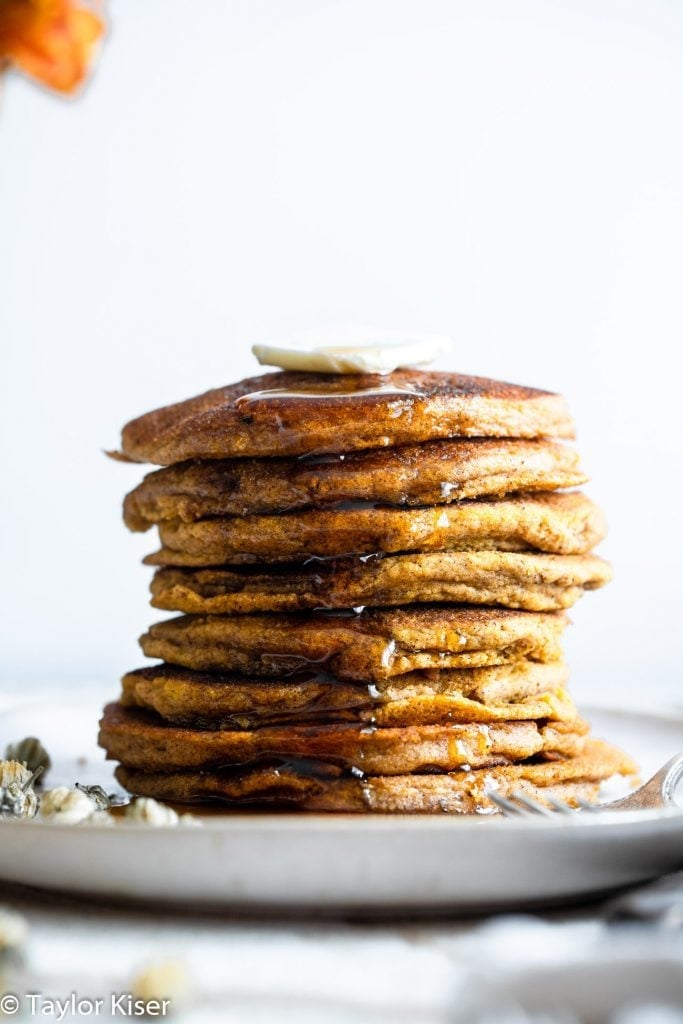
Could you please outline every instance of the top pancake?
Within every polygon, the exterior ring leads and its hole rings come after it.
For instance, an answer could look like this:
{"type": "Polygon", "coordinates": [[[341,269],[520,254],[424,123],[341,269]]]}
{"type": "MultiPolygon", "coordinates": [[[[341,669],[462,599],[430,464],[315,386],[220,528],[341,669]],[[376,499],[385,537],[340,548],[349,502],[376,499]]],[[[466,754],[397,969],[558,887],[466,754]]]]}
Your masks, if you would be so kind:
{"type": "Polygon", "coordinates": [[[563,397],[540,390],[487,379],[456,374],[402,369],[385,376],[373,374],[340,375],[283,371],[251,378],[145,414],[127,424],[122,431],[122,455],[129,460],[166,465],[187,460],[338,452],[385,447],[451,437],[573,438],[573,424],[563,397]]]}

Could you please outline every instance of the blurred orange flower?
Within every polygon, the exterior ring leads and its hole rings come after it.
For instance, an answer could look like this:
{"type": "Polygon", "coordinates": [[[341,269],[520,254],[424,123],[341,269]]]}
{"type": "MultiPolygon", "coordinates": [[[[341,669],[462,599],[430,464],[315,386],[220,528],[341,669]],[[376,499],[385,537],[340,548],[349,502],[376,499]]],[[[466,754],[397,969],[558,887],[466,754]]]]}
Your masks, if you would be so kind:
{"type": "Polygon", "coordinates": [[[0,67],[14,64],[26,74],[52,89],[64,93],[73,93],[83,81],[95,57],[96,45],[106,30],[104,21],[90,5],[80,0],[0,0],[0,67]]]}

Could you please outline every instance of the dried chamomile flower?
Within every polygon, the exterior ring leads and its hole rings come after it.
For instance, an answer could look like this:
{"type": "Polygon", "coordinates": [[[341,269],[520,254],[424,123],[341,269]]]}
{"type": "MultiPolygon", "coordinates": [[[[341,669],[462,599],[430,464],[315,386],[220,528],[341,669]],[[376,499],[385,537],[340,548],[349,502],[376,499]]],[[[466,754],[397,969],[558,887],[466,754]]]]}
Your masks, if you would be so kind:
{"type": "Polygon", "coordinates": [[[179,816],[173,809],[151,798],[139,797],[126,808],[125,817],[130,820],[158,827],[178,824],[179,816]]]}
{"type": "Polygon", "coordinates": [[[200,824],[196,818],[190,814],[178,815],[176,811],[166,805],[151,798],[139,797],[127,806],[125,813],[125,817],[130,820],[155,827],[196,825],[200,824]]]}
{"type": "Polygon", "coordinates": [[[114,827],[115,823],[115,819],[106,810],[98,809],[80,823],[88,826],[93,825],[99,825],[107,827],[114,827]]]}
{"type": "Polygon", "coordinates": [[[33,789],[33,785],[40,771],[32,772],[24,765],[15,760],[2,760],[0,764],[0,818],[7,819],[16,819],[33,818],[37,813],[39,801],[33,789]]]}
{"type": "Polygon", "coordinates": [[[202,827],[202,821],[194,815],[188,812],[187,812],[180,815],[178,824],[182,827],[202,827]]]}
{"type": "Polygon", "coordinates": [[[51,766],[51,760],[47,751],[39,739],[35,737],[27,737],[17,743],[8,745],[5,752],[5,758],[23,763],[31,772],[35,772],[40,768],[45,775],[51,766]]]}
{"type": "Polygon", "coordinates": [[[25,943],[28,932],[28,924],[25,918],[13,912],[0,908],[0,956],[18,951],[25,943]]]}
{"type": "Polygon", "coordinates": [[[47,791],[42,797],[40,803],[40,817],[56,823],[74,825],[89,821],[98,810],[97,803],[81,790],[61,786],[47,791]]]}
{"type": "Polygon", "coordinates": [[[187,969],[181,962],[173,960],[166,960],[146,966],[134,977],[130,985],[131,994],[134,998],[143,1000],[145,1004],[161,1003],[166,1000],[170,1004],[169,1009],[176,1010],[187,1000],[191,993],[192,987],[187,969]]]}

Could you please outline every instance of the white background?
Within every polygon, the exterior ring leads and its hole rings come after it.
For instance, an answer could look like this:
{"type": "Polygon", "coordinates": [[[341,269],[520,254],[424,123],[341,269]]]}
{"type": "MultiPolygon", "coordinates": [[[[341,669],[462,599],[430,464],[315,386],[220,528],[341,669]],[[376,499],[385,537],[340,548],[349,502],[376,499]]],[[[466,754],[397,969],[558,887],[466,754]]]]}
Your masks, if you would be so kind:
{"type": "Polygon", "coordinates": [[[616,582],[575,608],[569,646],[576,693],[629,700],[676,694],[681,626],[680,470],[682,389],[677,360],[683,325],[683,3],[654,0],[590,0],[571,2],[416,0],[144,0],[119,0],[111,5],[112,31],[94,81],[76,103],[62,103],[16,77],[7,82],[0,112],[0,339],[2,346],[1,656],[7,684],[109,681],[114,695],[121,671],[142,663],[134,639],[156,616],[145,604],[149,572],[138,565],[154,540],[127,534],[119,518],[120,501],[142,472],[105,459],[124,421],[150,408],[258,371],[248,351],[251,341],[322,323],[356,321],[452,333],[457,348],[443,366],[563,391],[574,410],[593,495],[607,510],[612,532],[603,552],[615,562],[616,582]]]}

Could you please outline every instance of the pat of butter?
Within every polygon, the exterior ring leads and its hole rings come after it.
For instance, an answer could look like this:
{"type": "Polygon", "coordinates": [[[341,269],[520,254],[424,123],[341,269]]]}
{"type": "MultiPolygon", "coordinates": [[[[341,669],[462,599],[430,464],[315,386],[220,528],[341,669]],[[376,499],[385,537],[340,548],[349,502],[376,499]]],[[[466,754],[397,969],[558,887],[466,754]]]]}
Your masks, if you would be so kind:
{"type": "Polygon", "coordinates": [[[252,345],[252,351],[260,364],[301,371],[344,374],[371,373],[387,374],[400,367],[423,366],[451,350],[452,342],[450,337],[407,333],[356,326],[350,326],[297,334],[286,340],[252,345]]]}

